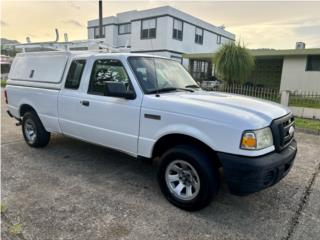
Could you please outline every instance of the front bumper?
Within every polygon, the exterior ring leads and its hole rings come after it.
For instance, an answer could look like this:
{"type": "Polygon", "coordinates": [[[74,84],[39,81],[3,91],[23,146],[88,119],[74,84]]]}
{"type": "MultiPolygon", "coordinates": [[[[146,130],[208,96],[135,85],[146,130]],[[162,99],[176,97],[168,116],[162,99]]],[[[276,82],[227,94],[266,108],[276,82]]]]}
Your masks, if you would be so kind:
{"type": "Polygon", "coordinates": [[[247,195],[262,190],[275,184],[287,175],[293,164],[297,151],[297,144],[294,139],[282,152],[274,152],[258,157],[248,157],[218,152],[219,159],[223,167],[225,177],[231,193],[237,195],[247,195]]]}

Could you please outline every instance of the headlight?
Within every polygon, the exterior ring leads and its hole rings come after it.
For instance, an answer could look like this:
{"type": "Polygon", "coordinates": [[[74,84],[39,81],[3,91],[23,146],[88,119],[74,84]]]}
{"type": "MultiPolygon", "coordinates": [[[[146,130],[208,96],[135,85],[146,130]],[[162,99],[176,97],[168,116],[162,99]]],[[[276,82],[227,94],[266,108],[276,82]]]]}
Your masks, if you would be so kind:
{"type": "Polygon", "coordinates": [[[258,150],[263,149],[269,147],[273,145],[273,138],[271,130],[269,127],[267,127],[262,129],[256,130],[245,131],[242,136],[240,147],[241,149],[250,150],[258,150]]]}

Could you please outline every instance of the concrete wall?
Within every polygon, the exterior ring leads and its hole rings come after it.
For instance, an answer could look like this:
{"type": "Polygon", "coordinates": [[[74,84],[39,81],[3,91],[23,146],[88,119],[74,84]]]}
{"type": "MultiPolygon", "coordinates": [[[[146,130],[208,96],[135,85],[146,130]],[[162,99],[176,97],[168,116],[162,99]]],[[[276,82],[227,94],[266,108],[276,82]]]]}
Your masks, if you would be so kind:
{"type": "Polygon", "coordinates": [[[291,109],[294,115],[294,116],[303,118],[314,119],[320,120],[320,109],[314,108],[310,108],[298,107],[290,106],[289,108],[291,109]]]}
{"type": "Polygon", "coordinates": [[[280,90],[301,91],[309,91],[320,92],[320,71],[306,71],[307,56],[293,56],[291,57],[284,57],[283,67],[282,72],[280,90]]]}
{"type": "Polygon", "coordinates": [[[173,17],[167,16],[157,18],[156,39],[141,39],[140,36],[141,25],[141,21],[136,21],[132,22],[131,47],[133,51],[149,51],[166,49],[175,52],[185,53],[204,52],[213,52],[217,50],[222,44],[231,41],[223,36],[221,39],[221,44],[217,44],[217,34],[211,33],[213,32],[204,31],[203,40],[203,44],[199,44],[195,43],[195,31],[196,27],[186,22],[183,23],[183,37],[182,41],[173,39],[173,17]]]}
{"type": "Polygon", "coordinates": [[[118,27],[115,34],[116,43],[117,42],[116,46],[120,47],[124,47],[125,45],[130,46],[131,46],[131,34],[126,34],[118,35],[118,27]]]}
{"type": "Polygon", "coordinates": [[[168,28],[168,17],[159,17],[156,21],[156,38],[152,39],[141,39],[141,21],[133,21],[131,27],[132,31],[131,36],[131,50],[134,51],[151,51],[158,50],[167,49],[167,37],[169,29],[168,28]]]}
{"type": "Polygon", "coordinates": [[[173,30],[173,23],[174,19],[171,17],[167,17],[167,30],[166,34],[167,42],[167,48],[176,51],[186,53],[198,53],[215,52],[222,44],[231,41],[223,36],[221,38],[221,44],[217,44],[217,34],[204,30],[203,35],[203,44],[199,44],[195,43],[195,35],[196,27],[193,25],[186,22],[183,23],[183,37],[182,41],[178,40],[172,38],[173,30]]]}
{"type": "MultiPolygon", "coordinates": [[[[115,47],[124,47],[127,42],[133,52],[158,53],[158,55],[181,57],[182,53],[209,52],[214,52],[224,43],[235,40],[235,35],[221,28],[215,26],[169,6],[168,6],[140,11],[131,11],[117,14],[116,16],[107,17],[103,19],[103,23],[105,30],[105,38],[108,45],[115,47]],[[156,39],[141,39],[141,19],[151,18],[156,17],[157,24],[156,35],[156,39]],[[183,21],[183,41],[173,39],[173,19],[176,18],[183,21]],[[131,23],[131,34],[118,35],[118,25],[122,23],[131,23]],[[203,44],[199,44],[195,43],[195,32],[196,26],[204,29],[203,44]],[[221,35],[221,44],[217,44],[217,34],[221,35]],[[165,54],[160,54],[162,50],[165,54]]],[[[98,27],[98,19],[88,21],[88,39],[94,39],[94,27],[98,27]]]]}

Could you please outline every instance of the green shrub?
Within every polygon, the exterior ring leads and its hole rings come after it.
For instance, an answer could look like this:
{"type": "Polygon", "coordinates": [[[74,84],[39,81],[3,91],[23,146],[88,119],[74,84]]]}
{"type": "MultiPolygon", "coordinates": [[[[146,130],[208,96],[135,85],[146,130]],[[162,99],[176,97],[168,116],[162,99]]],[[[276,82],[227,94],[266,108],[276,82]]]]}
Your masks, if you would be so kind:
{"type": "Polygon", "coordinates": [[[215,69],[219,77],[221,78],[229,84],[239,84],[244,83],[252,72],[254,68],[255,64],[254,59],[246,48],[239,43],[233,43],[224,44],[218,51],[215,55],[213,60],[214,66],[215,64],[215,69]]]}

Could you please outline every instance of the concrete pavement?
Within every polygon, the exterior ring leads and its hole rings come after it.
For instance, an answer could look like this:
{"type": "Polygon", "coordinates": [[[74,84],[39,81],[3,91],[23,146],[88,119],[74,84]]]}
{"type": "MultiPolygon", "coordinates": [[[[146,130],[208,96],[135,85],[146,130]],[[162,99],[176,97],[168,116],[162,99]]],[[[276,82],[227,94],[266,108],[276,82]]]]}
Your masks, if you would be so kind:
{"type": "Polygon", "coordinates": [[[2,189],[1,202],[5,209],[2,215],[2,239],[9,239],[117,239],[265,239],[320,239],[320,178],[319,174],[320,158],[320,136],[301,133],[296,135],[299,146],[299,151],[293,168],[287,177],[273,187],[258,193],[245,197],[231,196],[223,180],[220,193],[210,206],[200,211],[191,213],[180,210],[166,201],[159,190],[155,176],[155,169],[149,164],[141,162],[120,153],[59,135],[54,135],[48,146],[42,149],[32,149],[24,143],[20,127],[15,127],[15,121],[6,115],[4,104],[2,100],[1,133],[1,173],[2,189]],[[10,234],[10,227],[18,223],[22,229],[21,234],[10,234]]]}

